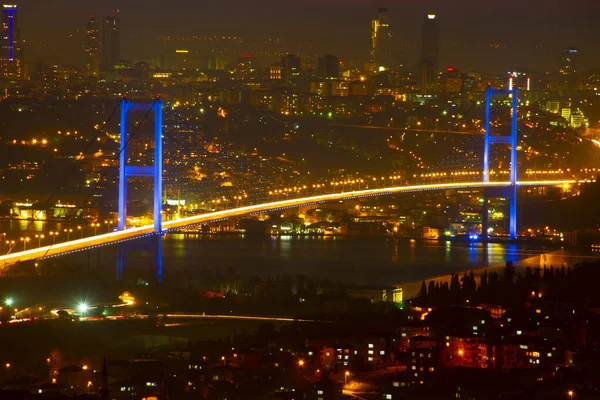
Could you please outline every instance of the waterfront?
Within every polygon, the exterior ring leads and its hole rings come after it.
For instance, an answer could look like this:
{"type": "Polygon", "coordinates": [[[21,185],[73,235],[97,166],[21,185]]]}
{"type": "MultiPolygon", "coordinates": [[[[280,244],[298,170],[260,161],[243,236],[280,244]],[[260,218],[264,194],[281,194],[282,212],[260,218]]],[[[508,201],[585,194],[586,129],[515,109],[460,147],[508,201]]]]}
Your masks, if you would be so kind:
{"type": "MultiPolygon", "coordinates": [[[[205,273],[232,273],[243,278],[280,279],[286,276],[306,275],[311,278],[352,285],[374,286],[382,285],[403,287],[407,296],[411,296],[419,288],[413,283],[436,277],[443,277],[458,271],[503,267],[508,260],[520,267],[561,266],[572,266],[585,260],[600,259],[600,254],[585,248],[564,249],[553,247],[537,247],[513,244],[452,242],[431,240],[397,239],[380,237],[282,236],[199,235],[167,234],[163,240],[163,266],[165,283],[189,285],[201,280],[205,273]]],[[[88,275],[115,276],[116,246],[108,246],[103,248],[42,261],[39,272],[59,275],[74,274],[84,278],[88,275]]],[[[135,282],[139,279],[150,281],[154,279],[152,250],[149,239],[139,239],[129,243],[124,278],[126,282],[135,282]]],[[[46,225],[43,230],[60,230],[65,227],[55,225],[46,225]]],[[[37,243],[30,242],[30,246],[35,247],[37,243]]]]}

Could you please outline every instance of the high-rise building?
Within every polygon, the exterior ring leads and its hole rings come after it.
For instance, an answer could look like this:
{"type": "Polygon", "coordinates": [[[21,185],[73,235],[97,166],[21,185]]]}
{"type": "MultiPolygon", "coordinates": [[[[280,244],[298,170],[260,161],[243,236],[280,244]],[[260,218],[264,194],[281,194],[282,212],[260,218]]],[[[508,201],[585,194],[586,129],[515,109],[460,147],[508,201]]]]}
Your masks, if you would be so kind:
{"type": "Polygon", "coordinates": [[[439,25],[434,14],[427,14],[422,25],[422,37],[419,74],[420,72],[421,91],[423,95],[430,94],[435,91],[439,61],[439,52],[440,32],[439,25]]]}
{"type": "Polygon", "coordinates": [[[390,15],[387,8],[379,8],[377,11],[377,17],[371,21],[371,62],[374,66],[376,71],[382,71],[389,70],[392,66],[392,36],[390,22],[390,15]]]}
{"type": "Polygon", "coordinates": [[[578,54],[578,49],[570,47],[564,50],[561,55],[559,72],[562,78],[562,83],[565,87],[570,88],[574,88],[576,81],[578,54]]]}
{"type": "Polygon", "coordinates": [[[120,59],[120,21],[118,17],[105,17],[103,25],[102,40],[102,70],[106,71],[112,68],[120,59]]]}
{"type": "Polygon", "coordinates": [[[290,87],[295,86],[300,76],[301,66],[301,58],[293,54],[289,54],[282,57],[281,60],[281,77],[283,86],[290,87]]]}
{"type": "Polygon", "coordinates": [[[99,31],[98,22],[93,14],[89,16],[89,20],[87,25],[86,36],[86,61],[85,70],[88,77],[93,77],[97,76],[98,72],[98,41],[99,31]]]}
{"type": "Polygon", "coordinates": [[[340,76],[340,62],[338,57],[331,55],[327,55],[318,58],[318,75],[320,79],[338,79],[340,76]]]}
{"type": "Polygon", "coordinates": [[[18,9],[17,5],[7,4],[2,5],[2,34],[1,39],[0,70],[0,74],[4,79],[13,80],[21,79],[22,75],[23,62],[22,57],[22,42],[20,37],[20,33],[17,14],[18,9]]]}

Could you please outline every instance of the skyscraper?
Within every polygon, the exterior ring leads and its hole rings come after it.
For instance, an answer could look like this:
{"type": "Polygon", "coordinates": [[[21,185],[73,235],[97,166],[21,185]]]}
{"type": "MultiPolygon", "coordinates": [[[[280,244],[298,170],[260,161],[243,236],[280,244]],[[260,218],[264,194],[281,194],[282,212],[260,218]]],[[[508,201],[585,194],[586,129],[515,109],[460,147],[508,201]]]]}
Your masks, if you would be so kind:
{"type": "Polygon", "coordinates": [[[87,25],[86,38],[86,63],[85,68],[87,76],[92,77],[97,76],[98,72],[98,41],[99,31],[98,24],[95,15],[91,14],[87,25]]]}
{"type": "Polygon", "coordinates": [[[103,57],[102,62],[102,70],[106,71],[112,68],[120,59],[120,21],[118,17],[105,17],[103,26],[102,39],[102,53],[103,57]]]}
{"type": "Polygon", "coordinates": [[[340,76],[340,62],[338,57],[331,55],[327,55],[318,58],[318,75],[320,79],[338,79],[340,76]]]}
{"type": "Polygon", "coordinates": [[[2,7],[2,34],[1,38],[0,71],[0,75],[4,78],[10,80],[20,79],[22,76],[22,41],[21,43],[17,14],[18,9],[17,5],[5,4],[2,7]]]}
{"type": "Polygon", "coordinates": [[[301,68],[301,58],[293,54],[289,54],[282,57],[281,60],[281,77],[283,86],[292,87],[296,85],[298,80],[299,80],[301,68]]]}
{"type": "Polygon", "coordinates": [[[372,44],[371,55],[371,63],[374,64],[376,71],[384,71],[390,69],[392,66],[392,36],[390,24],[390,15],[387,8],[378,8],[377,13],[377,17],[371,21],[371,40],[372,44]]]}
{"type": "Polygon", "coordinates": [[[560,63],[559,72],[562,78],[562,83],[565,87],[570,89],[575,87],[576,83],[577,66],[578,53],[578,49],[570,47],[564,50],[561,56],[560,63]]]}
{"type": "Polygon", "coordinates": [[[422,38],[420,60],[420,66],[419,70],[421,86],[421,93],[425,95],[430,94],[435,91],[438,70],[439,56],[440,28],[435,14],[427,14],[422,25],[422,38]]]}

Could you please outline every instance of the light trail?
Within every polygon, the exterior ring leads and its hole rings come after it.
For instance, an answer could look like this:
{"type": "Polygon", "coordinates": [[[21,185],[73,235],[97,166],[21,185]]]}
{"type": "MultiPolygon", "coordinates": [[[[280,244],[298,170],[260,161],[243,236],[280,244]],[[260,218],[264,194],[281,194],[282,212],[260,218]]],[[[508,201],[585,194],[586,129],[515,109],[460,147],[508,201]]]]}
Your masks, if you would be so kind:
{"type": "MultiPolygon", "coordinates": [[[[331,124],[327,126],[334,127],[350,128],[361,129],[368,129],[383,130],[401,132],[429,133],[449,134],[458,135],[473,135],[473,131],[471,130],[460,131],[446,130],[424,129],[414,128],[400,128],[381,126],[362,125],[342,124],[331,124]]],[[[474,133],[481,133],[479,130],[474,133]]]]}
{"type": "MultiPolygon", "coordinates": [[[[190,226],[209,223],[250,214],[267,212],[329,201],[405,193],[462,189],[479,189],[489,187],[505,187],[510,186],[510,182],[466,182],[461,183],[429,184],[423,185],[401,186],[373,189],[369,189],[313,196],[272,202],[219,211],[163,222],[163,230],[166,232],[190,226]]],[[[141,227],[133,228],[70,241],[18,252],[0,256],[0,266],[18,262],[34,260],[68,254],[126,241],[154,234],[154,225],[147,225],[141,227]]],[[[558,186],[579,183],[575,180],[545,180],[543,181],[528,181],[518,182],[517,186],[558,186]]]]}

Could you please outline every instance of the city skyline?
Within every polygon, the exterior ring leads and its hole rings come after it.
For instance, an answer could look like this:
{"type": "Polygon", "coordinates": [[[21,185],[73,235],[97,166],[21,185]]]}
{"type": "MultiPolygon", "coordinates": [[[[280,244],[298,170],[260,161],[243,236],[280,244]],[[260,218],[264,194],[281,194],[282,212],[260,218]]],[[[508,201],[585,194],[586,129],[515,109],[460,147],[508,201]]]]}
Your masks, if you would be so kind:
{"type": "Polygon", "coordinates": [[[233,1],[221,6],[212,4],[200,6],[184,1],[180,2],[181,6],[165,9],[160,1],[156,0],[141,4],[131,3],[123,6],[114,2],[96,6],[78,4],[67,0],[59,12],[70,16],[65,23],[49,31],[50,22],[60,9],[42,3],[33,8],[31,2],[21,2],[20,7],[23,38],[31,42],[26,56],[48,62],[84,65],[84,55],[81,51],[85,38],[85,22],[90,12],[102,17],[109,15],[115,7],[120,7],[123,28],[122,39],[122,56],[130,60],[153,59],[163,52],[157,38],[162,35],[239,35],[245,39],[244,47],[250,52],[269,36],[285,40],[285,51],[293,52],[300,48],[323,55],[329,53],[359,64],[368,61],[370,45],[370,22],[379,6],[388,6],[396,47],[408,65],[417,66],[420,44],[420,26],[423,14],[436,13],[440,21],[442,41],[440,69],[451,66],[464,70],[475,69],[495,73],[518,67],[547,72],[558,69],[561,51],[569,46],[579,48],[582,68],[588,68],[598,63],[598,54],[593,51],[593,34],[597,30],[588,16],[596,7],[591,0],[577,0],[565,10],[550,6],[538,8],[533,5],[514,5],[513,12],[495,4],[483,6],[470,0],[461,1],[462,7],[451,7],[439,1],[417,2],[385,2],[376,5],[370,2],[343,3],[335,0],[317,6],[314,2],[306,1],[284,7],[279,15],[267,4],[258,11],[247,5],[233,1]],[[557,34],[550,36],[545,34],[544,27],[550,27],[557,34]],[[313,41],[311,46],[298,46],[299,41],[313,41]],[[228,15],[226,19],[218,22],[214,15],[228,15]],[[309,24],[312,29],[304,30],[304,24],[309,24]],[[496,15],[507,15],[503,19],[496,15]]]}

